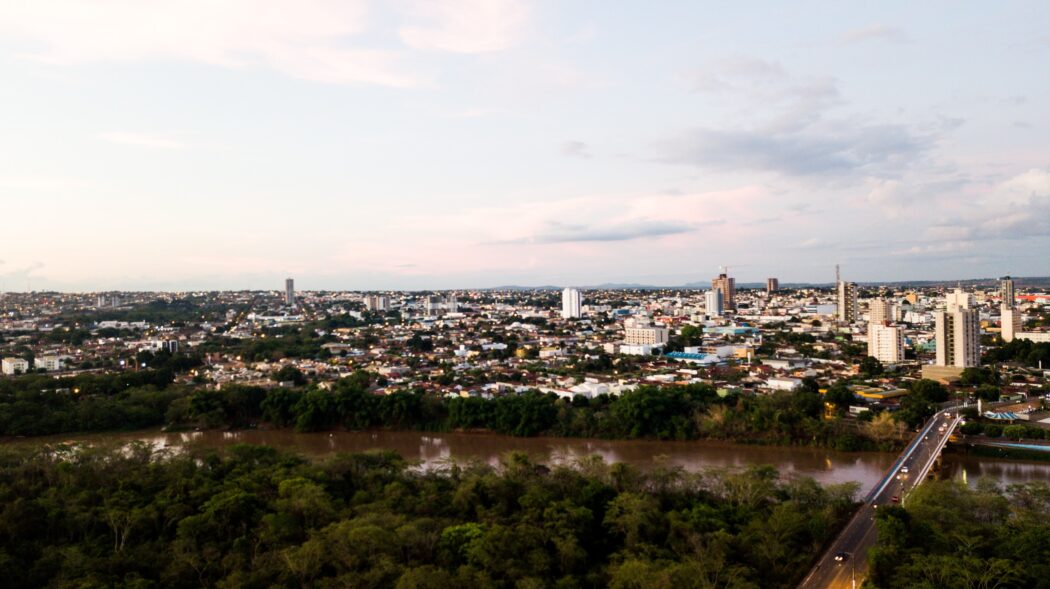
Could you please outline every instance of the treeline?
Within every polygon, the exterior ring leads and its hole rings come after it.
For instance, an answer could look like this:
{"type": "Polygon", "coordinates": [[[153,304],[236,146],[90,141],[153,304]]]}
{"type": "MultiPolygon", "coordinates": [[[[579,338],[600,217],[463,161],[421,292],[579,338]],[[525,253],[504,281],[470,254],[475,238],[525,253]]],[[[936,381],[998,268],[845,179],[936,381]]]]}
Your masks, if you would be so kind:
{"type": "Polygon", "coordinates": [[[1041,363],[1045,366],[1050,366],[1050,343],[1044,342],[1034,342],[1027,340],[1016,339],[1010,342],[1002,343],[985,351],[984,358],[984,363],[1016,362],[1028,366],[1037,366],[1041,363]]]}
{"type": "Polygon", "coordinates": [[[166,454],[138,445],[123,449],[45,448],[0,451],[0,577],[8,589],[36,587],[336,587],[412,589],[466,587],[489,588],[793,588],[814,556],[851,513],[856,484],[822,488],[808,478],[782,482],[770,466],[739,472],[684,473],[681,469],[658,468],[646,474],[623,464],[607,465],[595,456],[572,466],[545,467],[510,454],[499,469],[476,465],[432,471],[411,470],[399,456],[389,453],[341,455],[319,464],[266,447],[236,446],[225,452],[166,454]]]}
{"type": "Polygon", "coordinates": [[[870,581],[876,588],[936,587],[946,589],[984,587],[996,587],[1001,589],[1050,587],[1050,487],[1041,482],[998,488],[990,479],[982,478],[975,490],[959,483],[947,481],[924,483],[909,496],[906,508],[896,507],[879,508],[877,517],[878,541],[869,556],[871,567],[870,581]]]}
{"type": "Polygon", "coordinates": [[[42,435],[68,432],[131,429],[165,425],[183,429],[252,428],[261,425],[305,431],[382,428],[431,431],[486,430],[513,436],[550,436],[628,439],[645,438],[669,440],[720,439],[754,443],[813,445],[845,450],[888,449],[900,442],[892,436],[874,436],[861,424],[841,418],[824,419],[824,397],[809,390],[758,396],[731,394],[721,398],[710,385],[668,386],[644,386],[618,396],[561,398],[537,392],[491,398],[445,398],[418,392],[403,391],[381,396],[370,392],[370,375],[363,371],[322,388],[317,386],[265,388],[229,385],[219,389],[170,386],[168,371],[147,371],[85,376],[57,380],[35,375],[0,381],[0,417],[0,435],[42,435]]]}
{"type": "MultiPolygon", "coordinates": [[[[712,438],[759,443],[827,446],[842,450],[876,449],[876,441],[854,423],[841,419],[823,419],[823,399],[818,393],[803,391],[765,396],[720,396],[707,384],[659,387],[644,386],[618,396],[603,395],[590,399],[578,396],[570,400],[536,392],[491,398],[442,398],[408,391],[378,396],[367,391],[368,376],[362,373],[337,382],[327,391],[315,387],[263,389],[234,386],[216,390],[199,389],[173,403],[167,414],[170,425],[195,428],[248,427],[261,422],[305,431],[380,428],[438,431],[479,429],[515,436],[541,435],[624,439],[647,438],[681,440],[712,438]]],[[[885,439],[882,447],[891,447],[896,441],[885,439]]]]}
{"type": "Polygon", "coordinates": [[[144,370],[102,374],[82,374],[70,377],[55,378],[51,376],[33,374],[14,378],[0,379],[0,435],[15,436],[32,436],[73,432],[139,429],[163,424],[169,407],[173,401],[188,394],[186,390],[172,387],[173,376],[171,370],[144,370]]]}

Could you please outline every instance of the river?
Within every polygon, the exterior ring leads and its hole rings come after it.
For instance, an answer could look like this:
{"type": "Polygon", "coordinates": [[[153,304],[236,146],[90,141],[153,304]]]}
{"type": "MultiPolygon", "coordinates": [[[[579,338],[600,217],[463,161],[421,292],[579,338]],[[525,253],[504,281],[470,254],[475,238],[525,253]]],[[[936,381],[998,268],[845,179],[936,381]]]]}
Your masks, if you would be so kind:
{"type": "MultiPolygon", "coordinates": [[[[564,463],[583,456],[598,455],[608,462],[624,462],[643,468],[659,464],[682,467],[690,472],[713,468],[743,468],[754,465],[772,465],[784,476],[808,476],[823,484],[858,482],[862,494],[866,494],[895,460],[895,454],[873,452],[849,453],[818,448],[744,445],[708,441],[676,442],[672,441],[608,440],[565,438],[520,438],[484,433],[428,433],[401,431],[295,433],[290,430],[254,430],[231,432],[214,431],[173,433],[148,431],[54,436],[15,441],[10,443],[54,443],[76,441],[91,443],[121,443],[139,440],[149,442],[159,447],[221,447],[239,443],[262,444],[321,458],[338,452],[358,452],[376,449],[389,449],[425,466],[433,466],[445,461],[497,463],[502,455],[512,451],[521,451],[543,463],[564,463]]],[[[941,476],[961,479],[972,485],[981,477],[993,477],[1002,484],[1042,481],[1050,483],[1050,464],[947,454],[941,476]]]]}

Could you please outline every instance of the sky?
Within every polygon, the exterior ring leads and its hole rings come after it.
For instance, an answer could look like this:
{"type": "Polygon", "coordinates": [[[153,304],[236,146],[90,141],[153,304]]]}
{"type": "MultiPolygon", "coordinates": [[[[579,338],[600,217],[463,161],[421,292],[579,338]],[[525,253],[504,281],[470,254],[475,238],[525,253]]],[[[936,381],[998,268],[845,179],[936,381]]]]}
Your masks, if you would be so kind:
{"type": "Polygon", "coordinates": [[[683,284],[710,280],[725,265],[739,281],[830,282],[839,263],[845,280],[874,281],[1050,275],[1050,2],[648,2],[567,0],[0,0],[0,291],[280,289],[287,275],[302,289],[451,289],[508,285],[683,284]]]}

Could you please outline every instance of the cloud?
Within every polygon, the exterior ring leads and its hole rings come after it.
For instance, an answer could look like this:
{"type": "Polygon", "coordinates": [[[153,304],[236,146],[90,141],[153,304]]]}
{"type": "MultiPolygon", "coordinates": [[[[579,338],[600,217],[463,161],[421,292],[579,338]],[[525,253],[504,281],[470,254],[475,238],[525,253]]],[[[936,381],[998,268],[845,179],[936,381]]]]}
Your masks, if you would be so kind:
{"type": "Polygon", "coordinates": [[[861,124],[846,120],[808,125],[798,129],[779,131],[766,128],[744,129],[726,129],[698,128],[687,131],[661,145],[662,160],[669,163],[694,165],[702,168],[772,172],[796,176],[808,176],[820,174],[840,174],[856,172],[877,176],[887,175],[918,157],[932,145],[932,138],[917,135],[902,125],[861,124]]]}
{"type": "Polygon", "coordinates": [[[26,41],[31,48],[25,55],[42,62],[59,65],[99,62],[138,62],[157,59],[196,62],[219,67],[241,69],[266,67],[296,78],[336,84],[361,83],[398,87],[415,86],[422,80],[401,68],[396,52],[367,50],[346,45],[349,40],[365,30],[367,13],[365,0],[225,0],[219,3],[206,0],[97,0],[89,3],[76,0],[53,0],[46,2],[9,2],[0,4],[0,35],[26,41]]]}
{"type": "Polygon", "coordinates": [[[148,134],[124,132],[107,132],[99,135],[100,139],[115,143],[140,146],[157,149],[180,149],[184,147],[184,143],[161,136],[148,134]]]}
{"type": "Polygon", "coordinates": [[[417,49],[446,51],[460,53],[484,53],[504,50],[513,46],[520,38],[528,16],[528,8],[522,0],[431,0],[417,2],[409,15],[421,23],[403,26],[399,31],[400,38],[407,45],[417,49]]]}
{"type": "Polygon", "coordinates": [[[925,233],[925,237],[932,240],[968,240],[1017,239],[1050,236],[1050,171],[1036,168],[1019,174],[996,185],[968,203],[968,208],[947,222],[931,227],[925,233]]]}
{"type": "Polygon", "coordinates": [[[874,122],[861,115],[833,116],[833,111],[845,105],[836,79],[824,76],[799,76],[790,74],[778,63],[751,57],[739,57],[710,63],[693,74],[692,88],[715,100],[722,100],[732,111],[721,119],[736,121],[734,126],[701,126],[686,130],[657,144],[658,159],[668,163],[692,165],[707,169],[739,171],[764,171],[793,176],[811,176],[825,174],[895,177],[932,147],[937,136],[961,124],[961,120],[942,120],[921,131],[904,125],[874,122]]]}
{"type": "Polygon", "coordinates": [[[693,74],[693,88],[698,91],[705,92],[723,92],[740,90],[743,85],[752,85],[757,82],[764,83],[773,83],[787,79],[787,74],[779,64],[754,57],[734,57],[711,63],[693,74]]]}
{"type": "Polygon", "coordinates": [[[525,243],[550,244],[580,242],[606,242],[625,241],[685,233],[695,230],[697,227],[690,224],[659,221],[639,220],[628,223],[617,223],[593,225],[574,224],[550,221],[536,234],[503,243],[525,243]]]}
{"type": "Polygon", "coordinates": [[[689,83],[693,90],[704,94],[713,99],[720,100],[738,111],[734,119],[753,118],[755,112],[768,113],[764,124],[771,128],[783,129],[795,127],[811,122],[830,109],[843,103],[836,78],[825,76],[792,76],[778,63],[752,57],[734,57],[709,63],[690,74],[689,83]]]}
{"type": "Polygon", "coordinates": [[[561,153],[567,156],[583,158],[590,158],[592,157],[588,150],[588,147],[586,143],[580,141],[570,140],[562,143],[561,148],[561,153]]]}
{"type": "Polygon", "coordinates": [[[840,43],[845,44],[853,44],[871,41],[881,41],[897,43],[903,43],[911,41],[909,37],[902,29],[882,24],[876,24],[870,26],[852,29],[842,34],[839,39],[840,43]]]}

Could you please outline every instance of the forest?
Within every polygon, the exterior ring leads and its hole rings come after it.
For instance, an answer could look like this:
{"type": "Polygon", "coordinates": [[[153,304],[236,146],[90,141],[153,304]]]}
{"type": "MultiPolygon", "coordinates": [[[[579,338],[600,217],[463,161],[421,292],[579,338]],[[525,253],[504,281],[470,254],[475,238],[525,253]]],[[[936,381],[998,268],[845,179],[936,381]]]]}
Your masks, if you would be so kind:
{"type": "Polygon", "coordinates": [[[1043,482],[998,487],[992,477],[982,477],[974,489],[954,481],[934,481],[925,483],[909,495],[906,506],[880,508],[877,518],[878,543],[870,555],[871,571],[870,580],[875,587],[889,589],[923,587],[950,589],[1011,588],[1050,589],[1050,486],[1043,482]]]}
{"type": "Polygon", "coordinates": [[[794,586],[822,546],[852,512],[856,484],[821,487],[809,478],[782,480],[772,467],[695,473],[660,466],[645,472],[592,457],[567,465],[546,467],[520,454],[508,454],[499,466],[449,464],[429,471],[415,468],[390,452],[340,455],[319,463],[267,447],[235,446],[224,450],[159,451],[141,443],[122,448],[41,445],[0,449],[0,573],[8,589],[27,587],[336,587],[417,589],[455,587],[502,588],[773,588],[794,586]]]}
{"type": "MultiPolygon", "coordinates": [[[[171,376],[163,370],[80,377],[67,383],[36,375],[0,381],[0,435],[29,436],[75,432],[129,430],[160,426],[176,429],[240,429],[261,427],[294,428],[299,431],[358,430],[373,428],[432,431],[483,430],[514,436],[550,436],[628,439],[720,439],[751,443],[822,446],[841,450],[892,449],[900,444],[900,429],[887,419],[868,423],[841,418],[824,419],[824,399],[811,389],[772,395],[718,395],[713,387],[703,384],[684,386],[644,386],[619,396],[561,398],[537,392],[491,398],[445,398],[418,392],[401,391],[386,396],[369,393],[370,376],[363,372],[333,383],[328,389],[312,386],[266,388],[229,385],[219,390],[196,386],[174,386],[163,382],[171,376]]],[[[922,420],[934,407],[917,392],[900,415],[922,420]]],[[[827,393],[829,398],[841,398],[842,385],[827,393]]],[[[845,401],[838,402],[844,414],[845,401]]]]}

